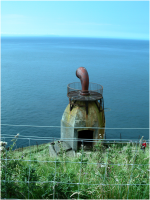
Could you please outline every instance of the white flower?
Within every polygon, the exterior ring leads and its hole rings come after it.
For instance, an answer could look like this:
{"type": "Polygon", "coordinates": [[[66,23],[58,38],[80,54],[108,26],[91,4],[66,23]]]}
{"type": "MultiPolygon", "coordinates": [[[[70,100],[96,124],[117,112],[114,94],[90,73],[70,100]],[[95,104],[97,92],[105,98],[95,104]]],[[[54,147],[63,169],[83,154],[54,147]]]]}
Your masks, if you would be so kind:
{"type": "Polygon", "coordinates": [[[19,133],[17,133],[17,136],[16,134],[15,138],[19,136],[19,133]]]}
{"type": "Polygon", "coordinates": [[[4,146],[7,145],[7,142],[5,142],[1,141],[0,144],[0,146],[4,146]]]}
{"type": "Polygon", "coordinates": [[[4,149],[4,147],[0,147],[0,151],[3,151],[4,149]]]}

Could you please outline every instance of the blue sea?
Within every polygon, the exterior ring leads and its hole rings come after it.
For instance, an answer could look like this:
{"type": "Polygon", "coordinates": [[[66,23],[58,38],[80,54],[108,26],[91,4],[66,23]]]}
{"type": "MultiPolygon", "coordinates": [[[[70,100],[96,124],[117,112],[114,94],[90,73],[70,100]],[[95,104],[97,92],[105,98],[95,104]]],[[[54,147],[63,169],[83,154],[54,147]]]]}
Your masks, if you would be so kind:
{"type": "MultiPolygon", "coordinates": [[[[60,137],[60,127],[51,127],[9,126],[10,125],[25,125],[48,126],[60,126],[60,122],[64,111],[69,102],[67,95],[67,84],[80,81],[75,74],[77,68],[82,66],[87,69],[89,76],[89,81],[103,86],[103,92],[106,124],[106,128],[121,128],[119,129],[106,129],[106,137],[111,139],[120,138],[120,134],[123,139],[136,139],[143,136],[145,139],[149,139],[149,130],[144,128],[149,128],[149,42],[145,40],[112,39],[94,38],[82,38],[60,37],[39,37],[2,37],[1,40],[1,127],[1,135],[16,135],[18,132],[21,136],[52,137],[60,137]]],[[[27,141],[20,140],[19,146],[25,146],[27,141]]],[[[38,143],[43,142],[40,139],[38,143]]]]}

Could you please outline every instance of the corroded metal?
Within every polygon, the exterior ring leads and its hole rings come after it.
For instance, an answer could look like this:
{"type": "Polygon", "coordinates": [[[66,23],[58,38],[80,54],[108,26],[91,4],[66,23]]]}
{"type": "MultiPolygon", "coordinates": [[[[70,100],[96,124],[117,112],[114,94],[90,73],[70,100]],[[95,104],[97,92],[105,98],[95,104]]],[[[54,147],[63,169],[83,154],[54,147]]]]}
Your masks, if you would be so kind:
{"type": "Polygon", "coordinates": [[[71,112],[75,105],[76,106],[81,106],[75,101],[83,101],[85,105],[84,105],[86,109],[86,115],[88,115],[88,102],[95,102],[97,107],[100,113],[101,111],[100,107],[102,106],[103,98],[103,86],[95,83],[89,83],[89,78],[87,70],[83,67],[79,67],[76,71],[76,76],[80,79],[81,83],[76,82],[68,84],[67,89],[67,96],[69,97],[70,111],[71,112]],[[98,100],[100,100],[100,103],[98,103],[98,100]]]}
{"type": "Polygon", "coordinates": [[[80,95],[86,96],[90,95],[88,90],[89,84],[89,78],[87,70],[83,67],[79,67],[76,71],[76,76],[80,79],[82,87],[82,92],[81,90],[80,95]]]}

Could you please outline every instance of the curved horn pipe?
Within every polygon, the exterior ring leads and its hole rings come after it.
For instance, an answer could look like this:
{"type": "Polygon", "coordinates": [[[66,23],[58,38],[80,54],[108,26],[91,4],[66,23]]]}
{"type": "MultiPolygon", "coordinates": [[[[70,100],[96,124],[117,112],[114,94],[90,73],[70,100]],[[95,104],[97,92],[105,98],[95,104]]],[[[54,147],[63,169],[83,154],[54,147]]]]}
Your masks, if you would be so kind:
{"type": "Polygon", "coordinates": [[[80,95],[87,96],[89,95],[88,86],[89,88],[89,78],[87,70],[83,67],[79,67],[76,71],[76,76],[80,79],[82,87],[82,92],[81,90],[80,95]]]}

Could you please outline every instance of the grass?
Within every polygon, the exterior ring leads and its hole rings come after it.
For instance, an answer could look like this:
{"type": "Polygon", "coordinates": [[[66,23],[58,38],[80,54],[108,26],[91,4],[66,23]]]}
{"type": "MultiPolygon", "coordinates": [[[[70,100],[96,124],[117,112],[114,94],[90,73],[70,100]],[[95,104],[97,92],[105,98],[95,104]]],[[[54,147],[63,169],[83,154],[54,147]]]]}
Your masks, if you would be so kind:
{"type": "Polygon", "coordinates": [[[149,183],[149,144],[146,148],[145,153],[140,149],[140,145],[136,143],[128,143],[124,145],[120,144],[110,144],[108,149],[103,144],[99,142],[90,153],[80,150],[81,156],[77,157],[67,157],[63,152],[56,158],[51,158],[49,155],[49,144],[37,145],[21,149],[13,150],[17,140],[17,136],[13,142],[13,144],[7,152],[6,148],[1,154],[1,181],[1,198],[36,199],[92,199],[149,199],[149,185],[144,185],[149,183]],[[132,184],[139,184],[137,185],[130,185],[132,184]],[[146,164],[144,165],[138,165],[140,164],[146,164]]]}

